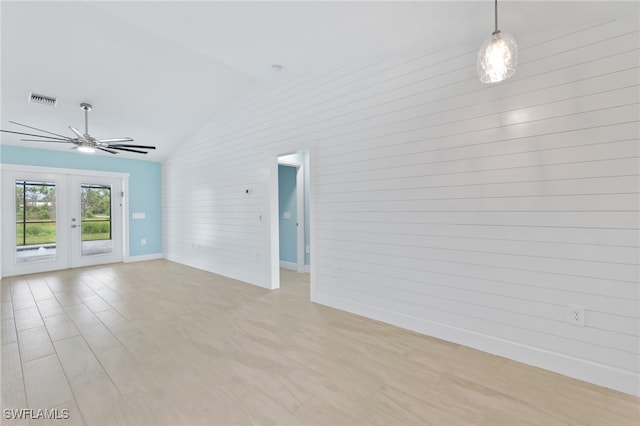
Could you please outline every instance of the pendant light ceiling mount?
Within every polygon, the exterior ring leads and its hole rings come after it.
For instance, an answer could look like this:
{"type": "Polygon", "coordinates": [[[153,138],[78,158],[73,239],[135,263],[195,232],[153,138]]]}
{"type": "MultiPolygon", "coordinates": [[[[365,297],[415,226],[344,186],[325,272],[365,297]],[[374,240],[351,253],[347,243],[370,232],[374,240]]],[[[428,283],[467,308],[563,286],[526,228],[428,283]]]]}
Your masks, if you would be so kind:
{"type": "Polygon", "coordinates": [[[510,78],[515,72],[518,61],[518,50],[516,41],[510,34],[501,32],[498,28],[498,13],[497,0],[494,0],[495,9],[495,30],[485,41],[479,51],[477,57],[476,69],[481,82],[486,83],[496,83],[510,78]]]}

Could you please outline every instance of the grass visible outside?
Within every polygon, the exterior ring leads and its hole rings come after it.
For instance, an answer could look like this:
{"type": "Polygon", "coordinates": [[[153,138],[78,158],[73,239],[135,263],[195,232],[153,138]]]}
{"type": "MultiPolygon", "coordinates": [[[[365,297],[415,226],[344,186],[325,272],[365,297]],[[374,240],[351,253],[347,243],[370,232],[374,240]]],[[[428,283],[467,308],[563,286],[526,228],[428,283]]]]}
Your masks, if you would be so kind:
{"type": "MultiPolygon", "coordinates": [[[[27,222],[26,227],[26,245],[43,244],[56,242],[56,223],[31,223],[27,222]]],[[[25,245],[23,242],[23,233],[24,227],[22,223],[18,223],[16,229],[16,245],[19,246],[25,245]]]]}
{"type": "Polygon", "coordinates": [[[109,229],[110,223],[108,219],[106,220],[90,220],[84,219],[82,223],[82,241],[110,240],[109,229]]]}
{"type": "MultiPolygon", "coordinates": [[[[23,245],[23,223],[16,224],[16,246],[43,244],[52,243],[56,243],[56,223],[31,223],[27,222],[26,227],[26,240],[23,245]]],[[[110,240],[109,229],[109,219],[101,220],[83,221],[82,226],[82,241],[110,240]]]]}

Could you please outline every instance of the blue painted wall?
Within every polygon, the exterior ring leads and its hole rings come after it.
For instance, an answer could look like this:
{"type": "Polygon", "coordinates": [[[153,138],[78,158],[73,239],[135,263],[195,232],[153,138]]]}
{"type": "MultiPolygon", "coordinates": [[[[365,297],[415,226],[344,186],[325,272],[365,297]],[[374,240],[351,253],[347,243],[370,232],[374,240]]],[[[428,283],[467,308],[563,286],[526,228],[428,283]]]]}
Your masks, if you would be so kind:
{"type": "Polygon", "coordinates": [[[287,166],[278,165],[279,205],[279,228],[280,260],[293,263],[297,263],[297,233],[296,220],[297,216],[296,201],[296,168],[287,166]],[[290,212],[290,219],[284,219],[284,212],[290,212]]]}
{"type": "Polygon", "coordinates": [[[100,155],[86,155],[77,153],[35,149],[6,145],[0,145],[0,163],[63,168],[129,173],[129,214],[136,212],[145,212],[146,219],[129,219],[130,226],[129,230],[130,236],[129,246],[130,256],[136,256],[162,253],[162,221],[161,186],[161,167],[160,163],[148,161],[119,158],[113,158],[100,155]],[[140,243],[141,238],[146,238],[147,243],[144,247],[140,243]]]}

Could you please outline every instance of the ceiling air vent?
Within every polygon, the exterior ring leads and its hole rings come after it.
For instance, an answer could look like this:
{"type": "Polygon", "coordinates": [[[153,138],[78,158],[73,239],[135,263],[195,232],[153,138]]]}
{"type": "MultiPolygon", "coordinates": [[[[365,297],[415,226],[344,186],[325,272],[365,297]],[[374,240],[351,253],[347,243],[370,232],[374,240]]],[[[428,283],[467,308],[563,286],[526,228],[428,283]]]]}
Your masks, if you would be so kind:
{"type": "Polygon", "coordinates": [[[31,91],[29,98],[29,102],[31,103],[35,103],[42,104],[50,106],[56,106],[57,102],[57,98],[36,94],[32,92],[31,91]]]}

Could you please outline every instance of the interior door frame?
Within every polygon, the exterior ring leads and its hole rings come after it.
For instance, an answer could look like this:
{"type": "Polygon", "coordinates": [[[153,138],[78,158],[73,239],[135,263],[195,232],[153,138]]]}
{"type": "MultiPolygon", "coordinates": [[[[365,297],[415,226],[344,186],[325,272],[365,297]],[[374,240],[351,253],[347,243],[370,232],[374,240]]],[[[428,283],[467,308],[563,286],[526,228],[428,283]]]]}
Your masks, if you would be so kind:
{"type": "Polygon", "coordinates": [[[296,270],[300,273],[305,272],[305,253],[304,234],[305,226],[304,215],[304,164],[300,162],[296,161],[278,159],[278,165],[292,167],[296,168],[296,221],[297,225],[296,230],[296,270]]]}
{"type": "MultiPolygon", "coordinates": [[[[129,258],[129,181],[130,173],[116,172],[37,166],[17,164],[0,164],[0,181],[6,172],[15,172],[27,177],[29,173],[43,175],[60,176],[67,180],[69,176],[102,177],[116,178],[122,180],[121,188],[123,193],[121,214],[122,232],[122,260],[126,262],[129,258]]],[[[47,262],[42,262],[42,271],[16,272],[11,271],[15,263],[15,229],[6,236],[7,228],[6,221],[10,221],[15,218],[14,191],[7,194],[3,191],[2,195],[3,199],[0,200],[2,215],[2,226],[0,226],[0,240],[2,259],[2,269],[0,273],[2,277],[47,271],[59,269],[65,269],[70,267],[70,259],[64,267],[50,269],[45,266],[47,262]],[[5,216],[5,205],[8,201],[13,207],[13,214],[9,217],[5,216]],[[6,261],[8,256],[12,256],[11,265],[7,271],[6,261]],[[13,240],[9,237],[13,236],[13,240]]],[[[66,205],[62,207],[68,215],[68,197],[63,201],[66,205]]],[[[0,185],[6,185],[3,181],[0,185]]],[[[66,181],[64,186],[68,187],[66,181]]]]}
{"type": "Polygon", "coordinates": [[[267,185],[268,201],[265,206],[268,210],[267,225],[269,230],[268,251],[269,267],[265,277],[265,287],[272,290],[280,288],[279,230],[278,169],[280,157],[298,153],[306,153],[306,162],[305,160],[307,184],[306,188],[308,199],[309,243],[310,249],[308,270],[305,265],[305,272],[310,272],[310,300],[314,301],[316,297],[317,276],[316,223],[315,167],[316,149],[315,142],[288,150],[283,150],[276,154],[270,154],[265,157],[265,166],[268,171],[267,185]]]}

